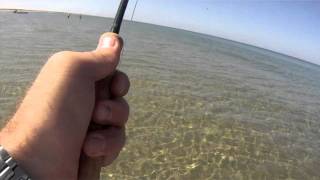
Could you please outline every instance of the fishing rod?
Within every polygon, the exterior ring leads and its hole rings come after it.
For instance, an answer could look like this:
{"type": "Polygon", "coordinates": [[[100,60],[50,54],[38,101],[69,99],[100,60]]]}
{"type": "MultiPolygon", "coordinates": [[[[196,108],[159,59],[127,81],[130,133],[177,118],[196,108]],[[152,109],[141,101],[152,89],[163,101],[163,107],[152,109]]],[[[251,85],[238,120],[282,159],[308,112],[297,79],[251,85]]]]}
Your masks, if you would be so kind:
{"type": "Polygon", "coordinates": [[[115,17],[113,24],[111,28],[111,32],[118,34],[119,34],[123,19],[129,0],[121,0],[119,7],[119,8],[115,17]]]}
{"type": "MultiPolygon", "coordinates": [[[[84,156],[80,159],[83,163],[81,167],[80,168],[79,180],[100,180],[101,164],[104,162],[103,157],[101,158],[96,158],[94,159],[84,156]]],[[[129,0],[121,0],[119,7],[112,26],[110,30],[110,31],[114,33],[119,34],[123,20],[124,15],[128,4],[129,0]]],[[[100,99],[106,99],[110,98],[110,91],[109,87],[112,77],[108,77],[98,82],[97,85],[98,89],[103,91],[104,95],[98,95],[100,99]]],[[[104,127],[93,123],[92,123],[89,128],[89,129],[93,130],[102,128],[104,127]]]]}

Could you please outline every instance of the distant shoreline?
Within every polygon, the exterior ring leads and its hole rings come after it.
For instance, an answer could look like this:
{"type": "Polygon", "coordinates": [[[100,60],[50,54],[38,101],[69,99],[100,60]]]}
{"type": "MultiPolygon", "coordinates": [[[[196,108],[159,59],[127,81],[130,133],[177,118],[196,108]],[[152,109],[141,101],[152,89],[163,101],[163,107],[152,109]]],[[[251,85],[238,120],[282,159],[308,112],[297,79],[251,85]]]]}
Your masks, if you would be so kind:
{"type": "MultiPolygon", "coordinates": [[[[135,21],[125,20],[123,21],[138,23],[151,25],[168,28],[176,30],[182,30],[187,32],[201,35],[210,37],[217,38],[223,40],[232,41],[230,42],[236,43],[247,46],[260,49],[263,50],[268,51],[272,53],[288,57],[296,60],[302,62],[307,63],[311,65],[315,65],[319,67],[320,67],[320,65],[303,59],[286,54],[272,50],[261,47],[254,45],[249,44],[242,42],[237,41],[225,38],[199,32],[197,32],[185,29],[181,29],[173,27],[160,25],[145,22],[135,21]]],[[[16,8],[18,9],[10,8],[0,8],[0,12],[3,11],[12,11],[12,12],[16,10],[26,12],[30,12],[30,13],[34,12],[39,13],[58,13],[76,15],[90,16],[92,17],[107,18],[112,19],[111,17],[107,17],[94,15],[82,14],[72,13],[60,11],[54,11],[40,10],[22,9],[16,8]]]]}
{"type": "MultiPolygon", "coordinates": [[[[89,16],[98,17],[102,17],[100,16],[90,15],[84,14],[72,13],[60,11],[56,11],[40,10],[25,9],[21,9],[17,8],[18,9],[10,8],[0,8],[0,12],[3,11],[5,11],[12,12],[16,10],[26,12],[28,12],[33,13],[31,12],[40,13],[60,13],[65,14],[80,15],[89,16]]],[[[107,16],[106,18],[108,18],[107,16]]]]}
{"type": "Polygon", "coordinates": [[[11,11],[9,12],[13,11],[12,12],[16,10],[26,12],[46,12],[48,11],[34,10],[21,9],[17,9],[7,8],[9,9],[4,8],[0,8],[0,11],[11,11]]]}

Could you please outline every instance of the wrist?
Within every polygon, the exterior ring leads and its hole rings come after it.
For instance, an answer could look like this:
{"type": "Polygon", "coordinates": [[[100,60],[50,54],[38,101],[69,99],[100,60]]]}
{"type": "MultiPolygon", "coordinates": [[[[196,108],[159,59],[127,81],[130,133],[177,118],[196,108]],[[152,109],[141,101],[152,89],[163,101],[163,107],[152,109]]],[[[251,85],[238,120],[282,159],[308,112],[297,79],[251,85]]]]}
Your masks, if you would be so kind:
{"type": "Polygon", "coordinates": [[[22,169],[33,179],[46,179],[46,172],[44,168],[38,168],[42,166],[37,166],[36,152],[33,152],[32,143],[33,142],[28,141],[28,140],[27,136],[26,131],[21,131],[21,127],[14,125],[15,124],[13,118],[5,127],[5,128],[1,130],[0,135],[0,144],[17,163],[21,169],[22,169]]]}
{"type": "Polygon", "coordinates": [[[77,175],[69,170],[75,167],[71,166],[66,158],[56,156],[56,154],[51,152],[46,146],[42,146],[41,142],[41,135],[28,127],[23,126],[23,124],[29,124],[27,123],[20,123],[19,119],[13,118],[0,133],[0,145],[4,147],[4,148],[19,165],[23,169],[25,170],[32,179],[46,180],[47,179],[59,179],[63,180],[76,179],[77,175]]]}
{"type": "Polygon", "coordinates": [[[31,180],[30,176],[23,170],[12,156],[1,146],[0,147],[0,160],[1,158],[0,165],[0,179],[11,180],[31,180]]]}
{"type": "Polygon", "coordinates": [[[12,135],[17,135],[16,133],[12,132],[10,136],[10,134],[7,127],[0,131],[0,160],[1,158],[0,165],[0,179],[17,180],[31,180],[30,174],[24,169],[24,164],[20,162],[22,161],[17,161],[20,153],[18,149],[19,145],[12,135]]]}

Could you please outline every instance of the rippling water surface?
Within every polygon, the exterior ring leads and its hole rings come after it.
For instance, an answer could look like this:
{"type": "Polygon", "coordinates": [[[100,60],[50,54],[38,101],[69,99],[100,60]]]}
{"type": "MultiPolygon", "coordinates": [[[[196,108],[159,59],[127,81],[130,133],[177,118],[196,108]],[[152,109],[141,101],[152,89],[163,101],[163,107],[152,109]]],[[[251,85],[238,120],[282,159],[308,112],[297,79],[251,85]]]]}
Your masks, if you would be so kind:
{"type": "MultiPolygon", "coordinates": [[[[120,69],[128,73],[132,82],[132,88],[128,98],[132,110],[128,127],[128,140],[125,148],[116,162],[111,166],[105,169],[102,175],[104,179],[308,179],[320,179],[320,67],[299,60],[257,48],[205,35],[157,26],[138,23],[125,22],[122,33],[126,44],[120,69]]],[[[72,16],[69,20],[65,14],[43,13],[31,13],[22,15],[5,12],[0,12],[0,118],[3,123],[10,115],[41,67],[52,53],[62,50],[85,50],[94,49],[99,35],[111,25],[111,19],[84,16],[81,21],[78,16],[72,16]]]]}

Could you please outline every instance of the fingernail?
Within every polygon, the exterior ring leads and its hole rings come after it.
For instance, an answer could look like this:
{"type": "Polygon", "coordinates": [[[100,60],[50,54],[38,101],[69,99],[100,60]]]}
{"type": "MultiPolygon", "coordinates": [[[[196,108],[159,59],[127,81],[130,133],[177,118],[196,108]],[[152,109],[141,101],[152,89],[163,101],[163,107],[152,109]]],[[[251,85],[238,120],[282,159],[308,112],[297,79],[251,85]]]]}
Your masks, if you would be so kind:
{"type": "Polygon", "coordinates": [[[106,36],[108,37],[104,37],[102,40],[100,48],[111,48],[116,46],[117,41],[115,37],[111,36],[106,36]]]}

